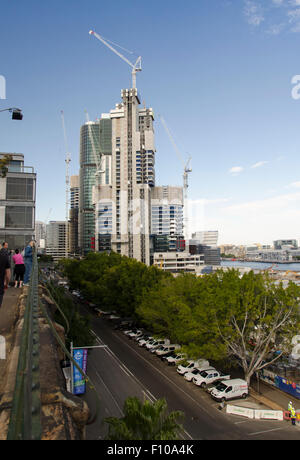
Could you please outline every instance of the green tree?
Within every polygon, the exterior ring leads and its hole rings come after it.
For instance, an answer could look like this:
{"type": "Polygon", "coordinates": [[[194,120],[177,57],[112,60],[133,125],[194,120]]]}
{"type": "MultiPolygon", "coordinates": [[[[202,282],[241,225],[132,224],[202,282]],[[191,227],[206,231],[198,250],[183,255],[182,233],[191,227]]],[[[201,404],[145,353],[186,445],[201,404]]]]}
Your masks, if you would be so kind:
{"type": "Polygon", "coordinates": [[[175,411],[168,413],[167,403],[165,399],[158,400],[153,403],[147,400],[142,402],[136,397],[130,397],[125,401],[123,411],[124,417],[120,418],[110,417],[103,420],[109,425],[108,440],[178,440],[180,434],[183,430],[182,425],[178,423],[178,420],[183,419],[185,415],[180,411],[175,411]]]}

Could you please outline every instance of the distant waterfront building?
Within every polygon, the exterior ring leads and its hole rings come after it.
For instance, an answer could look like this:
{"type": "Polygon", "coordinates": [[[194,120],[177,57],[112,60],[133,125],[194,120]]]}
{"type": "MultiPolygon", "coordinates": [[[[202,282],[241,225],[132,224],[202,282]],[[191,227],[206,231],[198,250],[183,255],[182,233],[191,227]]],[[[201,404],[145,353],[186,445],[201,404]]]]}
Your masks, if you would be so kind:
{"type": "Polygon", "coordinates": [[[192,234],[192,239],[194,240],[198,240],[200,245],[201,244],[205,246],[216,247],[218,243],[218,239],[219,233],[218,231],[200,231],[192,234]]]}
{"type": "Polygon", "coordinates": [[[274,241],[274,249],[277,250],[283,249],[284,246],[289,246],[294,248],[298,248],[298,243],[296,239],[288,239],[284,240],[278,240],[274,241]]]}
{"type": "Polygon", "coordinates": [[[153,265],[158,267],[165,271],[173,273],[187,272],[196,273],[200,273],[204,265],[204,256],[199,254],[197,255],[192,255],[186,252],[182,252],[178,253],[174,252],[166,252],[164,253],[154,253],[153,261],[153,265]]]}
{"type": "Polygon", "coordinates": [[[65,221],[50,221],[46,227],[46,254],[52,256],[55,262],[60,259],[66,257],[66,230],[67,226],[65,221]]]}
{"type": "Polygon", "coordinates": [[[34,238],[35,230],[35,212],[36,190],[36,175],[33,167],[24,165],[24,154],[18,154],[0,153],[0,158],[4,158],[7,155],[11,155],[12,158],[8,165],[8,171],[5,178],[0,177],[0,241],[7,241],[10,249],[23,248],[34,238]]]}

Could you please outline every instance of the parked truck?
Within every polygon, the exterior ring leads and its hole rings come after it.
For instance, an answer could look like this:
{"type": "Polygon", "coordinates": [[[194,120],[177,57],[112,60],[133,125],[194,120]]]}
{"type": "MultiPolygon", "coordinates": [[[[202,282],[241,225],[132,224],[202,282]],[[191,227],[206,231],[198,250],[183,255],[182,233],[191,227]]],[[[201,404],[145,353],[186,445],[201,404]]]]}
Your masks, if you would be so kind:
{"type": "Polygon", "coordinates": [[[223,401],[235,398],[246,398],[248,394],[248,386],[246,381],[241,379],[233,379],[229,380],[223,380],[217,384],[217,385],[210,393],[213,399],[219,401],[223,401]]]}
{"type": "Polygon", "coordinates": [[[230,379],[230,375],[225,375],[222,373],[214,369],[209,369],[211,370],[204,370],[199,373],[199,374],[194,376],[193,381],[194,384],[203,388],[207,385],[215,382],[221,380],[225,381],[230,379]]]}
{"type": "Polygon", "coordinates": [[[182,364],[177,367],[177,371],[180,375],[184,375],[185,373],[190,372],[194,369],[197,368],[208,368],[209,366],[209,361],[203,359],[200,359],[196,360],[188,360],[187,362],[182,364]]]}

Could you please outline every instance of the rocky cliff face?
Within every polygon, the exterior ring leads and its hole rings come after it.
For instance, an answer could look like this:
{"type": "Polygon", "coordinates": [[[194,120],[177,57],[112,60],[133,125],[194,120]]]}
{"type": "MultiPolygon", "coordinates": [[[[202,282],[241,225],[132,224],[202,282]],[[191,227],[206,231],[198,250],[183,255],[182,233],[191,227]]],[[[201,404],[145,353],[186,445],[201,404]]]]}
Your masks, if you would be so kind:
{"type": "MultiPolygon", "coordinates": [[[[40,381],[42,440],[80,440],[85,439],[85,427],[89,418],[89,409],[84,401],[66,391],[65,380],[59,362],[64,359],[64,355],[43,313],[39,311],[38,319],[40,343],[39,364],[40,381]]],[[[23,291],[20,296],[19,289],[10,288],[5,295],[5,299],[0,310],[0,335],[5,338],[6,346],[6,360],[0,359],[0,440],[5,440],[7,436],[15,384],[22,332],[27,295],[27,287],[23,287],[23,291]]],[[[47,310],[49,316],[53,317],[55,307],[51,300],[45,294],[41,285],[39,291],[40,297],[47,310]]],[[[54,327],[64,341],[64,328],[56,323],[54,327]]]]}

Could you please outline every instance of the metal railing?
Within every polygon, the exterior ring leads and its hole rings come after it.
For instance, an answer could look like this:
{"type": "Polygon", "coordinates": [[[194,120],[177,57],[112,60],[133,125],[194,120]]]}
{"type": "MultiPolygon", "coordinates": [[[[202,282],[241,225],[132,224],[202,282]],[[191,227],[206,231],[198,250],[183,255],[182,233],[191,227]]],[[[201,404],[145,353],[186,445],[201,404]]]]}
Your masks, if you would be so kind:
{"type": "Polygon", "coordinates": [[[39,336],[38,311],[39,307],[38,284],[38,267],[36,250],[34,251],[32,268],[24,317],[19,355],[13,399],[10,420],[7,437],[7,440],[37,440],[41,439],[42,430],[41,425],[41,406],[40,387],[39,364],[40,349],[39,336]]]}

